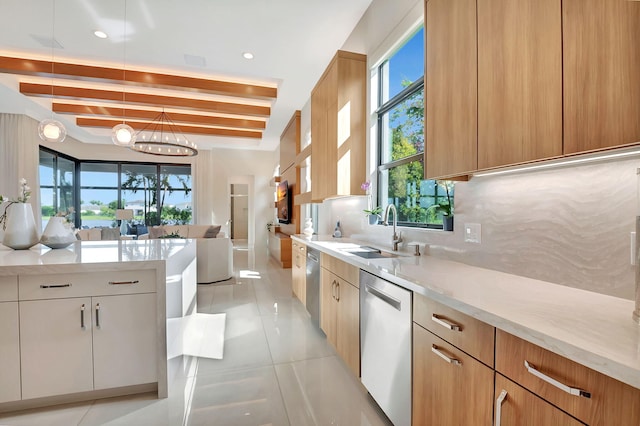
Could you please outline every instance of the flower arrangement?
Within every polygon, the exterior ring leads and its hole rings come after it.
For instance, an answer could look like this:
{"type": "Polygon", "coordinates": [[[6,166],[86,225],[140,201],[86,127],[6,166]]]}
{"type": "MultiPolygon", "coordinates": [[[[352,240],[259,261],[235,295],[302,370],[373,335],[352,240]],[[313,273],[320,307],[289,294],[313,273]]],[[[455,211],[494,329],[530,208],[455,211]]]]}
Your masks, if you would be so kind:
{"type": "Polygon", "coordinates": [[[371,188],[371,183],[370,181],[366,181],[361,184],[361,189],[364,190],[367,196],[368,200],[368,208],[363,210],[367,215],[378,215],[382,212],[382,208],[379,206],[373,207],[372,204],[372,200],[370,192],[369,192],[371,188]]]}
{"type": "Polygon", "coordinates": [[[20,188],[19,193],[21,194],[15,199],[10,199],[0,194],[0,204],[8,203],[5,207],[3,213],[0,217],[0,224],[2,224],[4,230],[6,230],[7,212],[8,207],[16,203],[27,203],[31,195],[31,188],[27,184],[26,178],[21,178],[19,182],[20,188]]]}

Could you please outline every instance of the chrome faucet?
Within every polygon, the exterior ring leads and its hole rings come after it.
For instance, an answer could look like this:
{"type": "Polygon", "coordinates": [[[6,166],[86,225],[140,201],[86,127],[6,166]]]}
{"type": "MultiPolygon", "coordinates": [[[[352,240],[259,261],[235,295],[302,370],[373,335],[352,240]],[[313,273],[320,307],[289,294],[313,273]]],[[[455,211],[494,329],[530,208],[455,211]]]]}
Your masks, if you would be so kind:
{"type": "Polygon", "coordinates": [[[392,241],[393,247],[393,251],[398,251],[398,245],[402,240],[401,235],[396,231],[397,223],[397,210],[394,204],[389,204],[386,208],[384,214],[382,223],[385,227],[389,225],[388,221],[389,215],[390,210],[393,210],[394,215],[393,226],[393,237],[392,241]]]}

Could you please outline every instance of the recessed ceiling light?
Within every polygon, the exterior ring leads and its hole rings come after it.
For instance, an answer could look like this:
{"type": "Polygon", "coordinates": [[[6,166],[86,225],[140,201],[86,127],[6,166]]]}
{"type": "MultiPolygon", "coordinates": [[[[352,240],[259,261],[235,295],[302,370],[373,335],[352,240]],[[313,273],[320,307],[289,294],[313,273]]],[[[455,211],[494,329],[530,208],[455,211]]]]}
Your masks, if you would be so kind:
{"type": "Polygon", "coordinates": [[[96,37],[103,39],[106,39],[108,37],[106,33],[102,31],[98,30],[97,30],[93,32],[96,37]]]}
{"type": "Polygon", "coordinates": [[[244,52],[242,56],[246,59],[253,59],[254,57],[254,55],[250,52],[244,52]]]}

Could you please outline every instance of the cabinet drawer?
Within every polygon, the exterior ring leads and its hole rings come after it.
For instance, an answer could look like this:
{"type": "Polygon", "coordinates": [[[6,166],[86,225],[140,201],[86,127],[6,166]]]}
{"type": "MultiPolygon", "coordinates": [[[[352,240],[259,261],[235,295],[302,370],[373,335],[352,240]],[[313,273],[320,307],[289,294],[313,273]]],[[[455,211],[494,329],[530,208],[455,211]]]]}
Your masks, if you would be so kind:
{"type": "Polygon", "coordinates": [[[494,367],[494,327],[446,306],[424,296],[414,293],[413,320],[420,325],[489,366],[494,367]]]}
{"type": "Polygon", "coordinates": [[[31,275],[19,275],[19,294],[20,300],[26,300],[49,299],[106,295],[128,294],[156,292],[156,275],[154,270],[140,270],[136,271],[118,271],[83,273],[31,275]]]}
{"type": "Polygon", "coordinates": [[[502,331],[498,330],[496,337],[496,370],[526,388],[587,424],[598,425],[603,424],[636,425],[640,424],[640,390],[634,388],[563,357],[502,331]],[[573,395],[544,380],[541,374],[571,388],[582,390],[589,393],[589,397],[573,395]],[[525,365],[525,360],[529,365],[529,369],[525,365]]]}
{"type": "Polygon", "coordinates": [[[0,276],[0,302],[13,301],[18,301],[18,280],[17,276],[0,276]]]}
{"type": "Polygon", "coordinates": [[[321,267],[325,268],[344,280],[358,288],[359,288],[359,268],[349,264],[330,255],[321,252],[321,267]]]}

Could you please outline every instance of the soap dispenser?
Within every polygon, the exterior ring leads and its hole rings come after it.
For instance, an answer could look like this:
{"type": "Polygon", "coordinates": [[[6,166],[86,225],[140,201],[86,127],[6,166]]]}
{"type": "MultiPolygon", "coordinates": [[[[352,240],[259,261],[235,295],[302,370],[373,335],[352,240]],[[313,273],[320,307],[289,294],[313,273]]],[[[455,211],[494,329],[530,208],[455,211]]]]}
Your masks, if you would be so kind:
{"type": "Polygon", "coordinates": [[[334,229],[333,235],[331,235],[335,238],[341,238],[342,236],[342,232],[340,226],[340,221],[339,218],[334,229]]]}

